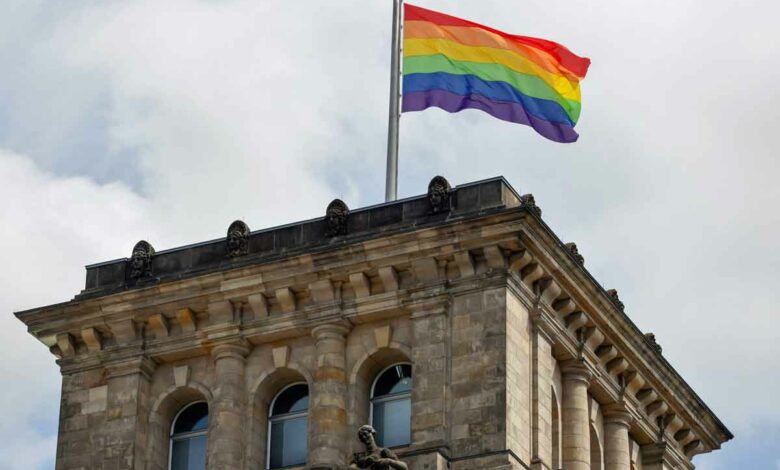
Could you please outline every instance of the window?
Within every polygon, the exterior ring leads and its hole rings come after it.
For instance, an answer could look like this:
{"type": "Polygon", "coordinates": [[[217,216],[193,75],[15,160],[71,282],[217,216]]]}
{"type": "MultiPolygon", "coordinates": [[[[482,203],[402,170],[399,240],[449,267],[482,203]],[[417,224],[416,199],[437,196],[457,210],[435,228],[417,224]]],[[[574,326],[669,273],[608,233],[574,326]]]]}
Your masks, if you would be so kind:
{"type": "Polygon", "coordinates": [[[273,469],[305,464],[307,451],[309,394],[309,390],[306,384],[300,383],[289,386],[281,391],[271,403],[269,423],[268,468],[273,469]]]}
{"type": "Polygon", "coordinates": [[[412,379],[412,367],[408,364],[397,364],[383,371],[377,378],[372,388],[371,399],[371,409],[372,425],[377,431],[377,441],[380,446],[387,447],[395,447],[409,445],[411,441],[411,401],[412,379]]]}
{"type": "Polygon", "coordinates": [[[171,429],[170,448],[170,470],[206,470],[206,455],[208,424],[208,405],[204,402],[198,402],[188,405],[179,412],[175,418],[171,429]]]}

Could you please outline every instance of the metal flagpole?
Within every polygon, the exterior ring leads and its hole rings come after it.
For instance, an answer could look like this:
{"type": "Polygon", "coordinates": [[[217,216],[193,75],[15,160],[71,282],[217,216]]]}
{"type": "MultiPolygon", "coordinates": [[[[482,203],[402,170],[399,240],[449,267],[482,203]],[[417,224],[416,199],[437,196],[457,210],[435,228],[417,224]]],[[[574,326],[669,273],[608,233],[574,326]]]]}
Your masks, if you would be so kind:
{"type": "Polygon", "coordinates": [[[393,0],[393,22],[391,68],[390,93],[387,157],[386,190],[386,202],[395,201],[397,197],[398,155],[399,145],[400,104],[401,96],[400,84],[401,72],[401,39],[403,0],[393,0]]]}

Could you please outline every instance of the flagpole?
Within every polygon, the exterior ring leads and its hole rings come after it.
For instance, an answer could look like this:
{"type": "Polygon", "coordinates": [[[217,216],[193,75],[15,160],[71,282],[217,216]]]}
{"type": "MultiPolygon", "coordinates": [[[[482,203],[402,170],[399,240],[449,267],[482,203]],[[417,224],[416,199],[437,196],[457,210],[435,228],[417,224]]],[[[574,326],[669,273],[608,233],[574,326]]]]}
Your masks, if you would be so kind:
{"type": "Polygon", "coordinates": [[[401,92],[400,88],[401,68],[401,37],[403,0],[393,0],[393,21],[391,67],[390,93],[388,135],[387,156],[386,187],[385,201],[389,202],[397,199],[397,185],[399,141],[400,108],[401,92]]]}

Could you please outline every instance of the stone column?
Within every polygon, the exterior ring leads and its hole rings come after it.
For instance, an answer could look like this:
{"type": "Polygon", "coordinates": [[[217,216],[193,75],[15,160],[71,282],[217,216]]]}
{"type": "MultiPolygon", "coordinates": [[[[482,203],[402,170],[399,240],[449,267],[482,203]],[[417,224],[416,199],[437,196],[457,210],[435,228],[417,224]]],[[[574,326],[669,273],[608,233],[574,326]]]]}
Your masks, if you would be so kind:
{"type": "Polygon", "coordinates": [[[562,371],[563,390],[562,395],[562,451],[563,467],[567,470],[590,470],[590,447],[588,399],[588,388],[591,374],[588,368],[582,363],[578,361],[563,364],[562,371]]]}
{"type": "Polygon", "coordinates": [[[338,465],[345,465],[348,451],[347,396],[346,339],[349,329],[339,324],[329,324],[316,327],[312,332],[316,342],[316,350],[318,363],[312,390],[309,414],[309,462],[310,468],[333,468],[338,465]]]}
{"type": "Polygon", "coordinates": [[[630,414],[623,405],[617,404],[606,407],[604,414],[604,426],[605,436],[604,441],[605,453],[604,457],[605,463],[605,470],[630,470],[631,462],[630,449],[629,430],[632,419],[630,414]]]}
{"type": "Polygon", "coordinates": [[[215,362],[215,385],[213,397],[213,408],[210,412],[210,425],[208,441],[208,468],[216,470],[233,470],[243,468],[245,448],[245,436],[244,415],[246,407],[245,377],[245,358],[249,351],[248,346],[242,342],[217,344],[211,352],[215,362]]]}

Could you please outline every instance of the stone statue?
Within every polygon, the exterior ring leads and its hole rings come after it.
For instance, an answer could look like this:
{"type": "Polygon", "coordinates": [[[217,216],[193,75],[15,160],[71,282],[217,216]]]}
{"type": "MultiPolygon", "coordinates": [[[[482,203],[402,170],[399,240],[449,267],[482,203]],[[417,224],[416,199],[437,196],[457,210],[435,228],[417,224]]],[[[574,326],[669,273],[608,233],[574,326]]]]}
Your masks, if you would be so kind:
{"type": "Polygon", "coordinates": [[[448,212],[450,209],[450,195],[451,187],[448,181],[444,178],[440,176],[436,176],[430,181],[428,189],[428,198],[432,213],[448,212]]]}
{"type": "Polygon", "coordinates": [[[325,237],[333,237],[347,234],[347,219],[349,214],[349,210],[346,204],[339,199],[336,199],[330,203],[326,210],[325,227],[325,237]]]}
{"type": "Polygon", "coordinates": [[[395,453],[388,449],[379,447],[376,443],[376,431],[371,425],[363,425],[358,432],[358,439],[365,445],[366,451],[364,452],[355,453],[351,465],[347,468],[354,469],[385,470],[408,470],[407,465],[399,459],[395,453]]]}
{"type": "Polygon", "coordinates": [[[248,241],[250,233],[250,229],[245,222],[237,220],[230,225],[227,233],[226,248],[226,256],[230,258],[246,255],[248,252],[248,241]]]}
{"type": "Polygon", "coordinates": [[[129,261],[130,273],[130,279],[135,280],[152,276],[152,258],[155,252],[152,246],[147,242],[142,240],[137,243],[133,249],[131,257],[129,261]]]}

